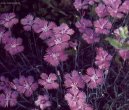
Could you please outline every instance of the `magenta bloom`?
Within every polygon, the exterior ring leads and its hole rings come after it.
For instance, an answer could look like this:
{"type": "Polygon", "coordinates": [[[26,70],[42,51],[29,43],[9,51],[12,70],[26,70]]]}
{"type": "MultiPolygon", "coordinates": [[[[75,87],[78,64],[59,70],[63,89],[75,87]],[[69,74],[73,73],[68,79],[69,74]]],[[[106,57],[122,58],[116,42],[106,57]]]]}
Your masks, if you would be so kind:
{"type": "Polygon", "coordinates": [[[42,73],[40,77],[42,78],[38,80],[39,84],[43,86],[44,86],[45,89],[56,89],[60,86],[59,85],[56,81],[57,81],[57,77],[54,73],[50,73],[48,76],[46,73],[42,73]]]}
{"type": "Polygon", "coordinates": [[[127,0],[125,0],[123,4],[120,6],[119,10],[124,13],[127,14],[129,13],[129,1],[127,0]]]}
{"type": "Polygon", "coordinates": [[[3,35],[2,40],[1,38],[1,42],[4,44],[8,44],[6,43],[10,42],[11,34],[9,31],[6,31],[3,35]]]}
{"type": "Polygon", "coordinates": [[[99,38],[97,33],[96,33],[91,29],[87,29],[83,35],[82,34],[82,38],[89,44],[92,44],[96,42],[99,42],[100,38],[99,38]]]}
{"type": "Polygon", "coordinates": [[[28,31],[32,30],[32,27],[34,23],[34,17],[31,15],[27,15],[25,18],[21,19],[21,23],[24,27],[23,26],[24,30],[28,31]]]}
{"type": "Polygon", "coordinates": [[[14,85],[15,88],[13,89],[15,89],[21,94],[25,94],[26,97],[29,97],[33,94],[34,90],[35,92],[38,87],[38,84],[35,82],[33,77],[31,76],[26,77],[24,76],[20,76],[20,78],[18,79],[14,79],[13,82],[15,86],[14,85]]]}
{"type": "Polygon", "coordinates": [[[109,19],[104,18],[106,19],[101,18],[100,19],[94,22],[95,29],[96,33],[103,34],[107,34],[111,31],[108,31],[111,29],[112,25],[108,20],[109,19]]]}
{"type": "Polygon", "coordinates": [[[0,106],[5,107],[9,107],[10,106],[11,107],[16,106],[17,102],[18,93],[13,91],[5,91],[5,93],[0,94],[0,106]]]}
{"type": "Polygon", "coordinates": [[[110,14],[108,12],[107,9],[107,8],[104,4],[100,3],[95,9],[96,12],[99,17],[104,17],[110,14]]]}
{"type": "Polygon", "coordinates": [[[12,28],[12,26],[18,23],[18,19],[16,17],[15,13],[3,13],[5,14],[1,14],[0,19],[0,24],[7,28],[12,28]]]}
{"type": "Polygon", "coordinates": [[[84,88],[85,85],[83,80],[82,79],[82,78],[76,70],[73,70],[70,75],[69,73],[65,74],[64,79],[65,77],[65,82],[64,83],[66,88],[72,88],[70,87],[80,88],[84,88]]]}
{"type": "Polygon", "coordinates": [[[58,36],[56,37],[61,36],[69,36],[74,34],[74,30],[70,29],[67,24],[63,23],[59,26],[54,28],[53,30],[55,34],[55,36],[58,36]]]}
{"type": "Polygon", "coordinates": [[[49,37],[53,36],[53,30],[52,29],[57,26],[56,25],[54,22],[49,22],[45,20],[43,20],[36,18],[38,19],[35,19],[33,27],[34,32],[39,33],[40,33],[40,36],[39,37],[44,40],[45,39],[49,38],[49,37]]]}
{"type": "Polygon", "coordinates": [[[77,24],[75,24],[77,28],[78,28],[81,33],[85,33],[85,31],[89,28],[93,26],[92,22],[91,21],[87,19],[82,18],[77,22],[75,23],[77,24]]]}
{"type": "Polygon", "coordinates": [[[64,50],[64,49],[69,47],[69,45],[68,41],[70,40],[70,36],[62,36],[58,35],[60,36],[57,35],[52,37],[46,41],[49,47],[50,47],[55,51],[60,51],[64,50]]]}
{"type": "Polygon", "coordinates": [[[115,17],[115,18],[122,18],[125,15],[123,13],[128,13],[129,10],[128,5],[129,3],[128,1],[126,1],[122,4],[122,1],[121,0],[103,0],[105,4],[107,5],[107,9],[109,13],[113,17],[115,17]],[[122,4],[122,5],[121,4],[122,4]]]}
{"type": "Polygon", "coordinates": [[[87,9],[88,7],[88,0],[75,0],[74,4],[73,4],[76,9],[76,10],[87,9]]]}
{"type": "Polygon", "coordinates": [[[113,6],[111,7],[107,7],[107,9],[110,15],[115,18],[121,18],[125,15],[122,13],[121,14],[119,7],[114,6],[116,7],[113,6]]]}
{"type": "Polygon", "coordinates": [[[129,50],[126,50],[122,49],[118,51],[120,56],[121,56],[124,60],[129,59],[129,50]]]}
{"type": "Polygon", "coordinates": [[[3,41],[6,42],[5,47],[4,47],[6,51],[8,51],[11,55],[15,55],[23,51],[24,49],[24,47],[22,45],[22,39],[20,38],[14,39],[16,38],[10,38],[8,37],[3,41]]]}
{"type": "Polygon", "coordinates": [[[47,95],[41,96],[43,95],[39,95],[37,100],[35,101],[35,105],[40,107],[41,110],[45,110],[47,108],[51,106],[51,102],[49,101],[49,97],[47,95]]]}
{"type": "Polygon", "coordinates": [[[114,7],[112,6],[116,7],[120,7],[118,6],[121,4],[121,0],[103,0],[103,1],[107,6],[114,7]]]}
{"type": "Polygon", "coordinates": [[[71,89],[70,90],[65,96],[65,99],[70,107],[71,109],[72,110],[82,110],[79,108],[83,107],[81,106],[85,104],[85,100],[86,96],[85,93],[80,91],[76,88],[77,89],[73,88],[71,89]]]}
{"type": "Polygon", "coordinates": [[[66,61],[68,57],[66,53],[63,51],[56,51],[58,52],[51,50],[53,49],[49,49],[48,48],[47,53],[44,57],[44,60],[49,63],[53,66],[58,66],[60,62],[66,61]]]}
{"type": "Polygon", "coordinates": [[[104,52],[103,48],[97,48],[97,54],[95,64],[101,69],[105,69],[106,71],[109,67],[112,59],[112,56],[105,51],[104,52]]]}
{"type": "Polygon", "coordinates": [[[87,76],[86,74],[83,78],[88,87],[92,89],[95,88],[97,88],[98,85],[102,85],[104,81],[103,74],[103,73],[100,69],[88,68],[87,71],[87,76]]]}

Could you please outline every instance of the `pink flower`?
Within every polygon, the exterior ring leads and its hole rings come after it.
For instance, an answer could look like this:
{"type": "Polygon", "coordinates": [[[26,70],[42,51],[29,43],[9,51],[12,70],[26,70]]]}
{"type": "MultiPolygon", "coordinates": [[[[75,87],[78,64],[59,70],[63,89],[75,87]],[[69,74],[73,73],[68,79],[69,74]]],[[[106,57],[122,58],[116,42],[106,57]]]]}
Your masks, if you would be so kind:
{"type": "Polygon", "coordinates": [[[65,95],[65,99],[72,110],[80,110],[80,108],[83,107],[81,106],[85,104],[85,100],[86,96],[84,92],[79,91],[79,89],[75,88],[74,88],[70,89],[70,91],[66,94],[65,95]]]}
{"type": "Polygon", "coordinates": [[[74,30],[69,28],[67,24],[63,23],[59,26],[57,27],[56,27],[53,29],[55,36],[59,37],[60,35],[60,37],[63,36],[67,36],[67,37],[74,34],[74,30]]]}
{"type": "Polygon", "coordinates": [[[112,6],[116,7],[119,7],[120,3],[121,5],[121,0],[103,0],[104,3],[108,6],[114,7],[112,6]]]}
{"type": "Polygon", "coordinates": [[[129,50],[126,50],[122,49],[118,51],[120,56],[121,56],[124,60],[129,59],[129,50]]]}
{"type": "Polygon", "coordinates": [[[125,14],[121,13],[119,7],[114,6],[116,7],[113,6],[111,7],[107,7],[107,9],[110,15],[115,18],[119,18],[119,19],[123,17],[124,15],[125,14]]]}
{"type": "Polygon", "coordinates": [[[101,69],[105,69],[105,70],[109,68],[112,58],[112,56],[105,51],[104,52],[103,48],[97,48],[97,54],[95,64],[101,69]]]}
{"type": "Polygon", "coordinates": [[[107,10],[107,8],[104,4],[100,3],[95,9],[96,12],[99,17],[104,17],[108,15],[109,14],[107,10]]]}
{"type": "Polygon", "coordinates": [[[111,29],[112,25],[108,20],[109,19],[104,18],[106,19],[101,18],[100,19],[94,22],[95,29],[96,33],[103,34],[107,34],[111,31],[108,31],[111,29]]]}
{"type": "Polygon", "coordinates": [[[15,55],[23,51],[24,49],[24,47],[22,45],[22,39],[20,38],[14,39],[16,38],[7,38],[6,41],[7,39],[4,49],[10,53],[11,55],[15,55]]]}
{"type": "Polygon", "coordinates": [[[23,26],[24,30],[29,31],[31,30],[34,23],[34,17],[31,15],[27,15],[25,18],[21,19],[21,23],[24,27],[23,26]]]}
{"type": "Polygon", "coordinates": [[[58,35],[60,36],[56,35],[52,37],[46,41],[49,47],[50,47],[55,51],[60,51],[64,50],[64,49],[69,47],[68,41],[70,40],[70,36],[62,36],[58,35]]]}
{"type": "Polygon", "coordinates": [[[35,105],[40,107],[41,110],[45,110],[47,108],[51,106],[51,102],[49,101],[49,97],[47,95],[41,96],[43,95],[39,95],[37,100],[35,101],[35,105]]]}
{"type": "Polygon", "coordinates": [[[86,0],[75,0],[74,4],[73,4],[76,9],[76,10],[87,9],[88,7],[88,1],[86,0]]]}
{"type": "Polygon", "coordinates": [[[64,79],[65,77],[65,82],[64,83],[66,88],[72,88],[70,87],[80,88],[84,88],[85,85],[83,80],[82,79],[82,78],[78,73],[76,70],[73,70],[70,75],[69,73],[65,74],[64,79]]]}
{"type": "Polygon", "coordinates": [[[96,33],[91,29],[87,29],[83,35],[82,34],[82,38],[89,44],[92,44],[96,42],[99,42],[100,38],[99,38],[97,33],[96,33]]]}
{"type": "Polygon", "coordinates": [[[122,1],[120,0],[103,0],[103,1],[106,5],[108,13],[113,17],[117,18],[121,18],[124,17],[124,12],[126,15],[129,11],[128,4],[129,6],[129,1],[127,1],[127,0],[122,3],[122,1]]]}
{"type": "Polygon", "coordinates": [[[87,76],[86,74],[83,78],[89,88],[94,89],[92,88],[97,88],[97,86],[102,85],[104,81],[103,74],[103,73],[100,69],[88,68],[87,71],[87,76]]]}
{"type": "Polygon", "coordinates": [[[34,90],[35,92],[38,87],[38,85],[35,81],[34,83],[34,78],[31,76],[26,77],[24,76],[20,76],[20,78],[18,79],[14,79],[13,82],[15,86],[14,85],[14,89],[16,89],[19,93],[24,94],[25,94],[26,97],[29,97],[33,94],[34,90]]]}
{"type": "Polygon", "coordinates": [[[10,42],[11,33],[9,31],[5,31],[7,32],[1,33],[0,37],[1,35],[1,41],[3,44],[7,44],[7,42],[10,42]]]}
{"type": "Polygon", "coordinates": [[[54,22],[49,22],[45,20],[43,20],[36,18],[38,19],[35,19],[33,27],[33,29],[36,33],[40,33],[40,36],[39,37],[44,40],[45,39],[49,38],[49,37],[53,36],[53,30],[52,29],[57,26],[56,25],[54,22]]]}
{"type": "Polygon", "coordinates": [[[53,66],[58,66],[60,62],[66,61],[68,57],[66,53],[63,51],[53,51],[52,49],[48,49],[47,52],[48,53],[44,56],[44,60],[49,63],[53,66]]]}
{"type": "Polygon", "coordinates": [[[78,28],[81,33],[85,33],[85,31],[89,28],[93,26],[92,22],[91,21],[87,19],[81,18],[80,20],[75,23],[77,24],[75,24],[77,28],[78,28]]]}
{"type": "Polygon", "coordinates": [[[7,28],[12,28],[12,26],[18,23],[18,19],[16,17],[15,13],[3,13],[5,14],[1,14],[0,19],[0,24],[7,28]]]}
{"type": "Polygon", "coordinates": [[[125,0],[121,6],[120,6],[119,10],[124,13],[126,14],[129,13],[129,1],[127,0],[125,0]]]}
{"type": "Polygon", "coordinates": [[[45,89],[56,89],[60,86],[59,85],[56,81],[57,81],[57,76],[55,74],[51,73],[48,75],[46,73],[42,73],[40,77],[42,78],[38,80],[39,84],[43,86],[44,86],[45,89]]]}
{"type": "Polygon", "coordinates": [[[18,96],[17,92],[11,91],[7,91],[4,93],[0,94],[0,106],[5,107],[9,107],[10,106],[11,107],[16,106],[17,102],[17,98],[18,96]]]}

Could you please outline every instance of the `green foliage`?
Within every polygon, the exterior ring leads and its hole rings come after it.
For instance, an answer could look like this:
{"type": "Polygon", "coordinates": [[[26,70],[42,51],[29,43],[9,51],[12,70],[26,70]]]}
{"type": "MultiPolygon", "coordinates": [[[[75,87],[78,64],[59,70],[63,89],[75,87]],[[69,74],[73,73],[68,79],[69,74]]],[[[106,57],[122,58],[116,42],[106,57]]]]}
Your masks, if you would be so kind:
{"type": "Polygon", "coordinates": [[[108,38],[105,39],[111,44],[109,45],[111,45],[117,49],[125,49],[129,50],[129,44],[125,42],[123,43],[122,43],[117,40],[113,38],[108,37],[108,38]]]}
{"type": "Polygon", "coordinates": [[[128,34],[128,27],[126,26],[122,27],[119,28],[120,37],[124,39],[128,38],[129,37],[128,34]]]}
{"type": "Polygon", "coordinates": [[[112,46],[118,49],[122,47],[122,44],[117,40],[113,38],[108,37],[108,38],[105,39],[111,44],[109,45],[113,45],[112,46]]]}

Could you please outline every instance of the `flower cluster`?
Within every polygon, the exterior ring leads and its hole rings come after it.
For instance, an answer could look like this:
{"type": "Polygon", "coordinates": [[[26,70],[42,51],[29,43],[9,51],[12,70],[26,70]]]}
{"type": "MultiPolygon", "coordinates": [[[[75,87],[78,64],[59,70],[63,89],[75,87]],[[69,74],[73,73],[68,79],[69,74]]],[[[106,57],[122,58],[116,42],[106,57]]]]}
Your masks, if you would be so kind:
{"type": "Polygon", "coordinates": [[[44,57],[44,60],[53,66],[58,66],[60,62],[66,61],[67,59],[67,55],[65,51],[65,49],[69,47],[69,44],[70,36],[74,34],[74,31],[73,30],[69,28],[67,24],[63,23],[59,26],[57,26],[54,22],[50,22],[46,20],[43,20],[39,18],[35,18],[31,15],[27,15],[26,17],[21,20],[21,24],[23,25],[24,30],[29,31],[31,30],[34,31],[34,32],[39,34],[39,38],[40,38],[45,41],[46,44],[47,42],[48,48],[46,51],[46,53],[44,57]]]}
{"type": "MultiPolygon", "coordinates": [[[[129,2],[126,0],[126,1],[122,3],[122,1],[120,0],[112,0],[114,1],[110,0],[103,0],[103,3],[105,4],[102,4],[106,6],[106,9],[110,16],[114,17],[115,18],[119,18],[119,19],[123,17],[125,13],[126,15],[129,11],[129,7],[128,9],[129,2]]],[[[99,8],[100,10],[102,9],[100,8],[99,8]]],[[[102,10],[104,9],[105,10],[103,7],[102,10]]]]}
{"type": "Polygon", "coordinates": [[[97,14],[99,17],[103,17],[112,16],[112,17],[120,19],[120,18],[124,17],[124,14],[127,14],[129,11],[128,4],[129,6],[129,1],[127,0],[125,0],[122,4],[122,1],[120,0],[103,0],[103,3],[98,4],[98,5],[95,10],[97,14]]]}
{"type": "Polygon", "coordinates": [[[22,52],[24,50],[24,46],[22,44],[22,39],[20,38],[14,38],[10,36],[12,36],[10,32],[5,30],[6,29],[0,28],[0,40],[3,45],[4,43],[4,49],[7,51],[12,55],[16,55],[18,53],[22,52]]]}
{"type": "Polygon", "coordinates": [[[92,29],[93,25],[93,22],[92,24],[91,20],[83,18],[80,19],[80,20],[75,23],[77,24],[75,24],[77,28],[78,28],[82,35],[82,37],[88,44],[92,44],[96,42],[99,42],[100,38],[99,38],[97,33],[92,29]]]}
{"type": "Polygon", "coordinates": [[[69,28],[67,24],[64,23],[60,25],[61,26],[55,27],[53,29],[53,34],[54,32],[53,36],[49,37],[51,38],[47,40],[46,43],[47,43],[49,47],[47,51],[47,53],[44,58],[44,60],[48,62],[52,65],[54,66],[58,66],[60,62],[68,60],[67,59],[67,55],[65,51],[65,49],[69,47],[69,43],[68,41],[70,40],[70,36],[74,34],[74,31],[73,30],[69,28]]]}
{"type": "Polygon", "coordinates": [[[3,13],[5,14],[1,14],[0,19],[0,25],[3,27],[0,27],[0,41],[3,45],[4,43],[4,49],[10,53],[11,55],[15,55],[21,52],[23,52],[24,48],[24,46],[22,46],[22,39],[20,38],[15,38],[11,37],[13,36],[11,32],[11,28],[12,29],[14,25],[18,23],[18,19],[16,17],[15,13],[3,13]],[[5,29],[6,27],[8,30],[8,31],[5,29]]]}
{"type": "Polygon", "coordinates": [[[88,5],[92,5],[97,2],[99,2],[99,0],[75,0],[74,4],[73,4],[76,9],[76,10],[80,11],[79,10],[83,9],[87,9],[88,7],[88,5]]]}
{"type": "MultiPolygon", "coordinates": [[[[20,36],[15,38],[15,26],[13,25],[19,24],[16,26],[22,25],[23,27],[22,31],[27,31],[25,35],[33,35],[33,37],[38,36],[38,39],[33,38],[34,43],[30,44],[30,46],[35,46],[36,51],[36,59],[38,56],[48,63],[45,64],[44,61],[41,65],[33,64],[29,62],[30,58],[29,55],[22,60],[25,65],[19,63],[19,56],[16,57],[16,61],[18,65],[13,71],[15,73],[20,71],[20,76],[15,78],[13,74],[14,79],[11,81],[4,76],[0,76],[0,106],[4,108],[13,107],[19,103],[17,98],[25,100],[28,98],[32,99],[32,95],[34,100],[32,100],[35,105],[34,109],[30,108],[28,109],[36,110],[40,109],[43,110],[48,109],[53,105],[52,100],[56,106],[57,105],[57,109],[59,109],[58,107],[62,107],[62,103],[60,104],[60,99],[58,99],[58,96],[64,97],[64,99],[71,110],[92,110],[95,108],[94,103],[91,107],[89,100],[93,96],[89,93],[94,93],[95,88],[97,93],[102,93],[99,89],[103,90],[103,86],[106,81],[105,76],[108,74],[103,74],[110,69],[111,62],[113,58],[112,53],[110,54],[101,46],[106,45],[105,41],[109,41],[110,43],[118,53],[124,60],[129,59],[129,34],[127,26],[116,29],[120,24],[117,23],[122,21],[122,18],[129,13],[129,0],[74,0],[73,5],[77,12],[75,16],[69,17],[67,19],[74,17],[76,21],[72,22],[68,21],[68,25],[64,20],[63,22],[59,20],[60,25],[58,22],[48,21],[47,17],[42,19],[38,17],[34,16],[30,14],[27,15],[19,21],[17,18],[15,13],[8,13],[0,14],[0,43],[9,54],[13,56],[24,51],[24,40],[20,36]],[[83,43],[82,39],[89,45],[88,50],[92,45],[92,49],[96,48],[95,53],[95,62],[87,68],[87,64],[79,63],[84,61],[83,60],[79,61],[86,56],[87,61],[87,51],[82,51],[82,47],[88,46],[83,43]],[[42,53],[45,55],[40,57],[39,51],[41,46],[38,47],[39,43],[38,40],[44,41],[45,45],[42,53]],[[25,73],[28,73],[28,68],[32,68],[29,70],[34,72],[37,75],[32,76],[32,72],[31,75],[23,75],[20,68],[24,68],[25,73]],[[41,70],[48,69],[52,68],[54,72],[49,72],[49,74],[41,70]],[[75,58],[71,58],[67,63],[68,55],[75,56],[75,58]],[[39,75],[41,78],[33,78],[39,75]],[[35,95],[39,96],[35,101],[35,95]],[[85,70],[85,74],[83,74],[83,70],[85,70]],[[75,52],[70,47],[74,48],[75,52]],[[39,66],[43,67],[40,70],[39,66]],[[118,25],[114,26],[116,22],[117,24],[118,25]],[[54,98],[53,95],[57,95],[54,98]],[[25,63],[23,60],[26,59],[25,63]],[[79,36],[81,36],[81,40],[79,36]],[[70,73],[67,71],[71,71],[70,73]],[[38,81],[34,80],[37,79],[38,81]]],[[[58,12],[67,16],[68,15],[59,10],[55,8],[51,11],[55,10],[58,12]]],[[[6,68],[6,66],[0,60],[0,64],[6,68]]],[[[99,98],[95,98],[96,105],[99,98]]],[[[13,64],[9,64],[9,70],[13,64]]],[[[122,23],[126,22],[126,18],[122,23]]]]}
{"type": "Polygon", "coordinates": [[[68,25],[63,23],[63,25],[62,23],[59,27],[55,27],[53,30],[54,32],[54,36],[53,36],[49,39],[48,39],[47,43],[49,47],[50,47],[55,51],[60,51],[66,49],[64,48],[68,48],[69,45],[68,42],[70,39],[70,35],[71,35],[75,32],[71,29],[69,29],[68,25]]]}

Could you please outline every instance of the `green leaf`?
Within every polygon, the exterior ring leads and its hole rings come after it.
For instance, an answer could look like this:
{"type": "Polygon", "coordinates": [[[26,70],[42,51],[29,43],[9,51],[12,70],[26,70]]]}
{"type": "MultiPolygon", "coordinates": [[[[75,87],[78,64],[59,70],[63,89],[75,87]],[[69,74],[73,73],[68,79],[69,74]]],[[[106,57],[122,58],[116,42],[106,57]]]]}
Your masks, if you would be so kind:
{"type": "Polygon", "coordinates": [[[129,50],[129,44],[125,43],[123,43],[121,48],[124,49],[125,49],[129,50]]]}
{"type": "Polygon", "coordinates": [[[117,40],[109,37],[105,39],[111,44],[109,45],[111,45],[116,48],[118,49],[122,47],[122,44],[117,40]]]}
{"type": "Polygon", "coordinates": [[[126,26],[122,27],[120,27],[119,30],[121,38],[125,39],[129,37],[128,34],[128,27],[126,26]]]}

